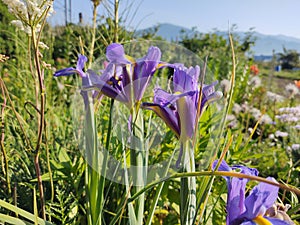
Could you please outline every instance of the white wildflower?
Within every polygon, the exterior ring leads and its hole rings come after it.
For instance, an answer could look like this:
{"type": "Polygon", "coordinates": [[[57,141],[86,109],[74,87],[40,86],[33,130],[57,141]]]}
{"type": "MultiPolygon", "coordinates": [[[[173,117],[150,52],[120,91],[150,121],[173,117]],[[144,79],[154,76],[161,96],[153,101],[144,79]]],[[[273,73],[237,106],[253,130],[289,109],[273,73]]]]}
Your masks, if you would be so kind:
{"type": "Polygon", "coordinates": [[[256,119],[254,120],[258,120],[259,119],[261,115],[261,111],[258,109],[253,107],[253,108],[250,109],[250,110],[251,115],[256,119]]]}
{"type": "Polygon", "coordinates": [[[220,83],[221,91],[222,89],[223,93],[228,93],[230,91],[231,85],[230,81],[226,79],[223,79],[220,83]]]}
{"type": "Polygon", "coordinates": [[[261,79],[259,77],[255,76],[251,78],[248,82],[248,83],[253,89],[257,88],[261,86],[261,79]]]}
{"type": "Polygon", "coordinates": [[[294,98],[295,96],[295,95],[299,94],[299,90],[297,86],[293,84],[289,83],[291,84],[287,84],[285,87],[286,92],[289,98],[294,98]]]}
{"type": "Polygon", "coordinates": [[[15,25],[27,33],[31,34],[32,30],[31,31],[30,27],[34,27],[37,29],[33,32],[39,32],[40,30],[40,24],[37,24],[42,21],[42,17],[43,15],[44,17],[46,10],[50,9],[49,10],[47,14],[48,17],[52,11],[53,13],[53,1],[51,0],[2,0],[8,7],[9,12],[10,12],[16,16],[18,20],[22,22],[23,26],[21,26],[20,22],[13,22],[14,26],[15,25]],[[28,24],[25,27],[24,24],[28,24]]]}
{"type": "Polygon", "coordinates": [[[232,128],[236,128],[238,125],[238,121],[234,115],[230,114],[228,114],[226,118],[228,122],[228,127],[232,128]]]}
{"type": "Polygon", "coordinates": [[[242,108],[239,104],[235,103],[234,102],[232,109],[233,113],[236,115],[238,115],[242,110],[242,108]]]}
{"type": "Polygon", "coordinates": [[[11,24],[15,26],[19,29],[23,31],[24,30],[24,26],[21,20],[13,20],[12,19],[11,24]]]}
{"type": "Polygon", "coordinates": [[[296,151],[299,150],[300,150],[300,144],[294,144],[291,146],[292,150],[296,151]]]}
{"type": "Polygon", "coordinates": [[[268,100],[272,102],[282,102],[286,99],[284,97],[275,93],[268,91],[267,91],[266,95],[268,100]]]}
{"type": "Polygon", "coordinates": [[[268,138],[272,140],[275,139],[275,135],[274,134],[270,134],[269,133],[268,138]]]}
{"type": "Polygon", "coordinates": [[[276,138],[277,137],[287,137],[288,135],[288,133],[287,132],[277,131],[275,133],[276,138]]]}
{"type": "Polygon", "coordinates": [[[261,119],[261,123],[264,124],[272,124],[273,122],[273,121],[269,115],[268,114],[264,114],[261,119]]]}

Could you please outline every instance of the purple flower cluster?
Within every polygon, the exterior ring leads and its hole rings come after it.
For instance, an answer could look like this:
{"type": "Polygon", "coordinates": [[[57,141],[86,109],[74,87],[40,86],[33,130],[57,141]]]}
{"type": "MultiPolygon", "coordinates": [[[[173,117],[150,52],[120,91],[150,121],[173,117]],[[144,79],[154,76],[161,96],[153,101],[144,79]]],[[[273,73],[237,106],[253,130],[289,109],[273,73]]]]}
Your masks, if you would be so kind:
{"type": "Polygon", "coordinates": [[[139,105],[145,91],[150,82],[153,75],[157,70],[163,67],[169,67],[174,71],[173,78],[173,93],[169,93],[158,87],[154,91],[153,103],[142,103],[142,108],[153,110],[169,127],[176,135],[179,138],[187,139],[192,137],[194,132],[196,120],[196,116],[201,114],[206,106],[211,102],[222,97],[222,93],[214,90],[217,82],[207,85],[203,84],[201,91],[198,81],[200,73],[200,67],[198,66],[187,68],[181,64],[170,64],[160,61],[161,55],[160,49],[156,47],[150,47],[145,57],[135,60],[125,54],[123,46],[117,43],[113,43],[107,47],[106,56],[108,63],[105,69],[98,74],[94,71],[88,69],[86,74],[83,72],[84,64],[88,59],[80,54],[76,68],[69,68],[57,71],[54,76],[64,76],[76,73],[80,75],[82,79],[83,90],[88,90],[99,91],[100,93],[124,103],[131,109],[135,106],[139,105]]]}

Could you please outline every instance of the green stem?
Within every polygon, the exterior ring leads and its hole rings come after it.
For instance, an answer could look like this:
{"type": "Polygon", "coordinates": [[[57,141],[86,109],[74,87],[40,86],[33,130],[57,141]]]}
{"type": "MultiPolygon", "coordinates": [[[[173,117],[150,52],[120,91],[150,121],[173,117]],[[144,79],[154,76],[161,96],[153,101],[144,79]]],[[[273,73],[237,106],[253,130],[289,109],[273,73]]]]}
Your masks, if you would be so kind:
{"type": "MultiPolygon", "coordinates": [[[[181,184],[180,197],[181,201],[180,208],[180,212],[181,224],[191,225],[193,222],[195,216],[196,208],[196,178],[193,176],[189,177],[182,177],[181,180],[181,184]]],[[[195,172],[195,165],[194,154],[193,149],[189,140],[184,141],[186,142],[181,143],[181,146],[183,154],[182,163],[184,172],[195,172]]]]}
{"type": "Polygon", "coordinates": [[[300,190],[297,188],[283,184],[271,181],[261,177],[248,175],[239,173],[237,172],[217,171],[203,171],[199,172],[192,172],[176,173],[164,178],[151,182],[138,192],[134,194],[131,198],[128,199],[128,203],[133,201],[143,193],[149,190],[155,186],[163,182],[165,182],[173,179],[186,177],[190,177],[217,176],[221,176],[234,177],[252,180],[260,182],[262,182],[273,185],[285,190],[293,192],[298,195],[300,196],[300,190]]]}
{"type": "MultiPolygon", "coordinates": [[[[132,117],[132,143],[131,150],[131,164],[133,167],[133,181],[136,186],[135,190],[138,192],[145,187],[147,180],[147,171],[148,167],[147,162],[148,162],[146,156],[147,156],[144,144],[144,131],[143,116],[142,111],[138,109],[137,111],[133,110],[132,117]]],[[[138,198],[136,205],[137,225],[143,225],[144,211],[145,194],[142,193],[138,198]]]]}
{"type": "Polygon", "coordinates": [[[34,59],[39,83],[40,99],[40,108],[38,113],[39,115],[39,123],[37,143],[36,142],[35,152],[34,163],[37,177],[40,196],[41,209],[42,213],[42,218],[46,220],[45,203],[44,194],[42,181],[39,162],[39,158],[40,148],[42,140],[42,136],[44,129],[45,103],[46,99],[45,98],[45,92],[44,81],[39,58],[39,50],[38,48],[39,38],[36,38],[35,31],[35,27],[32,27],[31,31],[32,35],[32,40],[34,51],[34,59]]]}

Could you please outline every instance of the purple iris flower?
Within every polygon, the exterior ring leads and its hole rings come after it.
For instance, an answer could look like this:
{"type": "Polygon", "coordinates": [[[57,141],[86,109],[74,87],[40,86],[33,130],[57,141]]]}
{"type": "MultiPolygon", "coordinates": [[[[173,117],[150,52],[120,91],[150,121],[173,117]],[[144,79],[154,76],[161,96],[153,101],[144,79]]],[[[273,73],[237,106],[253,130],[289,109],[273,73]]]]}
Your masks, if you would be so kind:
{"type": "MultiPolygon", "coordinates": [[[[158,116],[162,118],[170,129],[175,133],[177,137],[186,140],[192,137],[194,133],[195,126],[198,106],[198,102],[200,97],[200,93],[198,80],[200,72],[200,68],[199,66],[187,68],[180,64],[168,65],[174,69],[173,82],[173,94],[169,93],[158,87],[154,91],[154,96],[153,103],[143,103],[141,107],[148,109],[153,110],[158,116]]],[[[207,104],[212,101],[222,97],[222,92],[216,92],[214,86],[218,83],[216,82],[209,85],[203,85],[200,109],[202,113],[207,104]]]]}
{"type": "Polygon", "coordinates": [[[135,60],[130,57],[125,55],[124,49],[121,44],[113,43],[106,48],[106,56],[109,62],[106,68],[102,71],[101,75],[99,75],[93,71],[88,70],[92,85],[84,87],[95,89],[95,88],[103,94],[109,97],[125,103],[130,108],[132,108],[134,104],[139,102],[142,99],[144,92],[157,68],[161,65],[160,63],[161,53],[159,48],[153,46],[149,48],[146,56],[140,59],[135,60]]]}
{"type": "MultiPolygon", "coordinates": [[[[71,67],[60,70],[55,72],[54,76],[56,77],[63,76],[68,76],[74,74],[79,74],[82,79],[82,86],[87,86],[91,84],[91,82],[88,75],[85,73],[84,73],[83,69],[87,61],[87,57],[83,55],[79,54],[76,68],[71,67]]],[[[82,89],[81,94],[84,100],[85,108],[89,104],[88,101],[88,95],[87,91],[83,91],[82,89]]]]}
{"type": "MultiPolygon", "coordinates": [[[[246,185],[249,180],[244,178],[230,177],[223,177],[226,179],[228,192],[227,201],[227,212],[226,225],[252,225],[259,224],[272,225],[270,224],[279,225],[286,225],[291,223],[278,219],[265,216],[266,211],[274,204],[277,198],[278,194],[278,187],[276,186],[264,183],[260,183],[252,189],[249,195],[245,198],[245,193],[246,185]]],[[[258,171],[255,169],[240,165],[229,167],[225,161],[222,161],[218,170],[221,171],[237,171],[241,173],[254,176],[258,176],[258,171]]],[[[268,180],[276,182],[275,178],[267,177],[268,180]]],[[[217,161],[215,161],[213,165],[213,169],[217,166],[217,161]]]]}

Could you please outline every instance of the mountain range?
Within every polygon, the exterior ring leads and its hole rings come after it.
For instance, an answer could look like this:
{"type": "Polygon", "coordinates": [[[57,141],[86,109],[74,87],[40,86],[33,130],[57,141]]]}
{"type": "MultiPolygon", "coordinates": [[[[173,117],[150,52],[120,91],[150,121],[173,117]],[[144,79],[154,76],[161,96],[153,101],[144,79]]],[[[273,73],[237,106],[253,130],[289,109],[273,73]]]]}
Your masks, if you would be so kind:
{"type": "MultiPolygon", "coordinates": [[[[256,40],[254,45],[251,50],[254,52],[254,55],[262,55],[269,56],[273,54],[273,49],[277,53],[282,53],[284,48],[294,50],[300,52],[300,39],[284,35],[268,35],[253,31],[253,36],[256,40]]],[[[202,33],[196,30],[172,24],[166,23],[162,23],[157,26],[156,36],[160,36],[165,39],[169,41],[180,41],[183,32],[188,35],[193,35],[195,32],[202,33]]],[[[225,37],[229,36],[227,31],[213,31],[210,33],[216,33],[225,37]]],[[[238,35],[242,39],[247,33],[239,31],[234,31],[234,34],[238,35]]],[[[145,32],[154,30],[156,26],[148,28],[138,31],[141,32],[145,32]]]]}

